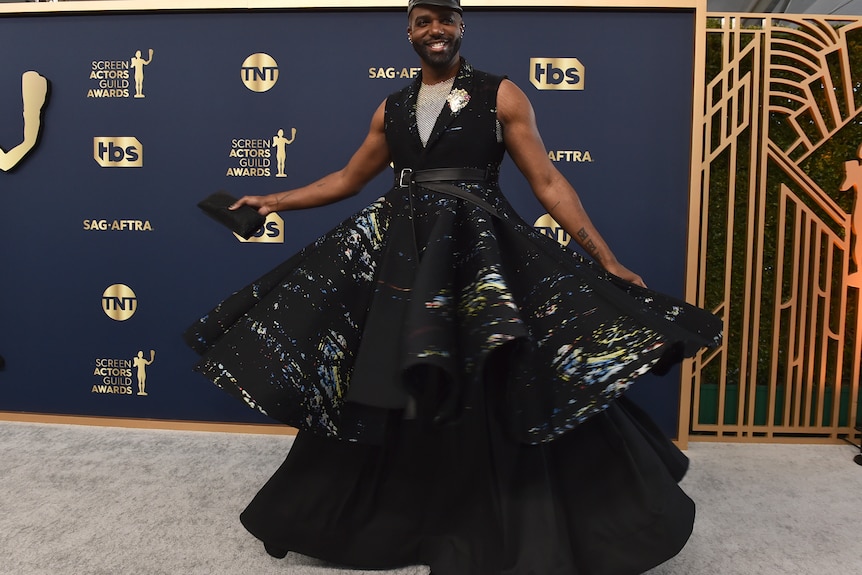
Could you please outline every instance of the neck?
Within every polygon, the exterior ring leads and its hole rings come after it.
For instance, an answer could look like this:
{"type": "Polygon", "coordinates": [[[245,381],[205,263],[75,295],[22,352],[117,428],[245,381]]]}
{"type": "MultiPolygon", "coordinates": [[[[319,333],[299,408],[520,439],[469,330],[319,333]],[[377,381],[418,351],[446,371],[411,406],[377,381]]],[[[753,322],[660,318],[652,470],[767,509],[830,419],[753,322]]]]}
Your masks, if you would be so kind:
{"type": "Polygon", "coordinates": [[[460,67],[460,56],[456,55],[451,63],[443,67],[431,66],[424,62],[421,63],[422,75],[422,82],[426,84],[431,85],[446,81],[456,76],[460,67]]]}

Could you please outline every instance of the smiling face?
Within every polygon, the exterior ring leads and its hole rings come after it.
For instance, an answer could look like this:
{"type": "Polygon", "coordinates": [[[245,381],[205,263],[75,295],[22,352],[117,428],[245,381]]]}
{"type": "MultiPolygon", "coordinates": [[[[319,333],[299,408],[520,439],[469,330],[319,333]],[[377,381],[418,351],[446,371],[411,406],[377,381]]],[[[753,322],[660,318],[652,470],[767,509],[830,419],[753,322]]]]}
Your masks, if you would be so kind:
{"type": "Polygon", "coordinates": [[[408,35],[415,50],[425,64],[436,70],[445,70],[458,64],[460,57],[459,53],[463,28],[463,21],[461,15],[456,11],[451,9],[424,5],[415,7],[409,14],[408,35]]]}

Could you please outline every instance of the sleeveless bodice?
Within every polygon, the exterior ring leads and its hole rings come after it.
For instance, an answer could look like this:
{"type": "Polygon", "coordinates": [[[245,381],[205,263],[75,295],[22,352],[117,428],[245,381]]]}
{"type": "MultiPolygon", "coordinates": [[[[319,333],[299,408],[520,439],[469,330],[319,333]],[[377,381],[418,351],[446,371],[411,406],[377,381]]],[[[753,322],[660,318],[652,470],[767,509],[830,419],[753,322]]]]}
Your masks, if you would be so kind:
{"type": "Polygon", "coordinates": [[[505,147],[498,139],[496,104],[497,91],[503,78],[473,69],[464,59],[450,93],[426,146],[422,145],[416,121],[416,101],[421,82],[421,76],[405,88],[390,95],[387,99],[385,110],[385,134],[397,176],[404,167],[416,170],[445,167],[463,167],[484,169],[491,166],[495,173],[503,157],[505,147]]]}

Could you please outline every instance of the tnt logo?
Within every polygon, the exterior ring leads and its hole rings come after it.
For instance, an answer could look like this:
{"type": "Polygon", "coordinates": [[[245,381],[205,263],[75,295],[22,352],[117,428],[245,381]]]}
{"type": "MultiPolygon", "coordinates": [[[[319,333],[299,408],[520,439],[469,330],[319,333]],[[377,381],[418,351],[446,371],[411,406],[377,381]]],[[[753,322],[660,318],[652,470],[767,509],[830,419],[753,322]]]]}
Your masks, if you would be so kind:
{"type": "Polygon", "coordinates": [[[548,214],[544,214],[538,218],[534,224],[534,228],[553,239],[563,246],[567,246],[571,240],[571,236],[548,214]]]}
{"type": "Polygon", "coordinates": [[[241,79],[245,86],[250,90],[256,92],[265,92],[271,89],[276,83],[278,79],[279,71],[277,62],[270,56],[264,53],[256,53],[247,57],[242,64],[241,71],[241,79]]]}
{"type": "Polygon", "coordinates": [[[112,319],[116,321],[125,321],[133,316],[137,308],[137,298],[135,293],[130,287],[123,284],[113,284],[106,289],[102,295],[102,307],[105,314],[112,319]]]}
{"type": "Polygon", "coordinates": [[[584,67],[577,58],[530,58],[530,81],[538,90],[584,90],[584,67]]]}
{"type": "Polygon", "coordinates": [[[143,148],[141,143],[134,137],[94,137],[94,158],[101,167],[117,167],[126,168],[143,166],[143,148]]]}
{"type": "Polygon", "coordinates": [[[284,243],[284,221],[278,213],[274,212],[268,215],[262,228],[254,235],[247,240],[236,234],[234,234],[239,241],[243,243],[284,243]]]}

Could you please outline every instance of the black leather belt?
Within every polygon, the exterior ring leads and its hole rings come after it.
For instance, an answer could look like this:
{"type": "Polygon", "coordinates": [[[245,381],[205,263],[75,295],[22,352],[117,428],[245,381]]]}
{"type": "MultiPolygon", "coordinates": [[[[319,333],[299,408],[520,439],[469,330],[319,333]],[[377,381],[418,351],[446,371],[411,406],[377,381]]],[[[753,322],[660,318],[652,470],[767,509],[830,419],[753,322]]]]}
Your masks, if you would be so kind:
{"type": "Polygon", "coordinates": [[[486,182],[491,179],[490,169],[483,170],[474,168],[438,168],[415,171],[410,168],[402,169],[398,178],[398,183],[399,187],[407,187],[412,183],[442,182],[451,181],[479,181],[486,182]]]}
{"type": "Polygon", "coordinates": [[[414,171],[409,168],[403,168],[397,179],[397,186],[410,188],[411,213],[412,209],[413,192],[416,186],[436,192],[460,198],[482,208],[495,217],[499,217],[497,211],[486,201],[478,196],[453,185],[448,182],[489,182],[497,176],[490,169],[462,168],[438,168],[414,171]]]}

